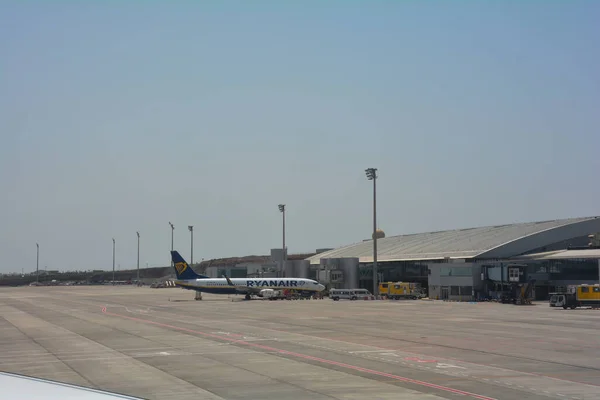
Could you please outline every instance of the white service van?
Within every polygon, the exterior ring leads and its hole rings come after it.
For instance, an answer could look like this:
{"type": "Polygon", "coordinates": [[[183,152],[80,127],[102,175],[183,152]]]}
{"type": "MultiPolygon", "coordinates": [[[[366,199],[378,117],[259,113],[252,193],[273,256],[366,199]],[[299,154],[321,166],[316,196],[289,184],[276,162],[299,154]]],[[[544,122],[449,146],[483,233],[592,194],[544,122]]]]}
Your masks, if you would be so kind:
{"type": "Polygon", "coordinates": [[[262,297],[262,298],[271,300],[284,299],[285,297],[282,290],[266,289],[262,289],[258,295],[258,297],[262,297]]]}
{"type": "Polygon", "coordinates": [[[332,300],[337,301],[341,299],[354,300],[362,300],[366,298],[370,298],[372,295],[368,290],[364,289],[330,289],[329,296],[332,300]]]}

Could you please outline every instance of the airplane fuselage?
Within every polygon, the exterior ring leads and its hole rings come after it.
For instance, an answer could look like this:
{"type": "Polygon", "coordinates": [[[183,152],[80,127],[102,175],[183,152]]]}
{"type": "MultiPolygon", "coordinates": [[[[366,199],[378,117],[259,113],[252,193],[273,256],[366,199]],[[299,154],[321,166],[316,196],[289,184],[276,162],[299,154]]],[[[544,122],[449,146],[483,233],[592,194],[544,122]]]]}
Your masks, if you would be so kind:
{"type": "Polygon", "coordinates": [[[313,280],[301,278],[231,278],[229,279],[233,286],[224,278],[205,278],[200,279],[176,280],[174,284],[184,288],[208,293],[223,294],[248,293],[257,293],[264,289],[290,289],[299,291],[320,292],[325,288],[322,285],[313,280]]]}

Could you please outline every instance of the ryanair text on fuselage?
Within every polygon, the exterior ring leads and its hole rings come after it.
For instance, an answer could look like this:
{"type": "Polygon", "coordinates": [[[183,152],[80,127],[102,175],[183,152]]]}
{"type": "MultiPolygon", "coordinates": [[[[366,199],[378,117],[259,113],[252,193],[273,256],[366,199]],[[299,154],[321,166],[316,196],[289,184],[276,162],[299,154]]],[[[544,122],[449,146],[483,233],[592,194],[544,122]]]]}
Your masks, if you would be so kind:
{"type": "Polygon", "coordinates": [[[246,280],[246,286],[251,287],[296,287],[303,286],[306,282],[295,280],[246,280]]]}

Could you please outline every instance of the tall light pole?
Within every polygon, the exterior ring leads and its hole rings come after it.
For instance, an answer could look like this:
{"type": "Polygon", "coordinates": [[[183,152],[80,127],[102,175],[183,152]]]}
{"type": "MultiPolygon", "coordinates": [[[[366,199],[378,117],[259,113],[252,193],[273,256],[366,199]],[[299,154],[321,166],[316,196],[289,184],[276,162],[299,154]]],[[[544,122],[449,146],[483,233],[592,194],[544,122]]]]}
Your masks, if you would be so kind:
{"type": "Polygon", "coordinates": [[[377,233],[376,210],[376,190],[377,168],[369,168],[365,170],[368,180],[373,180],[373,295],[378,295],[378,279],[377,256],[377,233]]]}
{"type": "Polygon", "coordinates": [[[193,265],[193,230],[193,226],[189,225],[188,228],[191,234],[191,250],[190,265],[193,265]]]}
{"type": "Polygon", "coordinates": [[[285,241],[285,209],[286,205],[284,204],[279,204],[278,206],[279,210],[282,214],[282,234],[283,240],[282,248],[283,252],[282,257],[283,257],[281,274],[283,276],[286,264],[287,258],[286,246],[285,241]]]}
{"type": "Polygon", "coordinates": [[[39,245],[40,244],[36,243],[37,250],[36,265],[36,283],[39,283],[39,245]]]}
{"type": "MultiPolygon", "coordinates": [[[[172,232],[171,237],[171,251],[173,251],[174,243],[174,226],[170,221],[169,224],[171,228],[172,232]]],[[[173,262],[171,259],[171,266],[173,266],[173,262]]]]}
{"type": "Polygon", "coordinates": [[[140,231],[136,232],[137,236],[137,283],[139,286],[140,275],[139,264],[140,256],[139,258],[140,252],[140,236],[139,232],[140,231]]]}
{"type": "Polygon", "coordinates": [[[114,286],[115,280],[115,240],[116,239],[112,238],[113,244],[113,263],[112,267],[113,269],[113,273],[112,282],[114,286]]]}

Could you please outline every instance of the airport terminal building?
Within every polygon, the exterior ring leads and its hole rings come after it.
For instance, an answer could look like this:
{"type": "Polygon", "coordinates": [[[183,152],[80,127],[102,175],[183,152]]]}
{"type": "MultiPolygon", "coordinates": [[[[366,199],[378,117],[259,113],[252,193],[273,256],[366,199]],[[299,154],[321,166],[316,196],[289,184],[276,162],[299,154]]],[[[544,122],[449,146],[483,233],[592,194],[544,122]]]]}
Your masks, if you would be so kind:
{"type": "MultiPolygon", "coordinates": [[[[598,283],[600,270],[600,216],[502,225],[423,233],[378,238],[378,273],[380,281],[396,281],[419,282],[428,289],[429,298],[467,300],[492,295],[508,282],[508,265],[522,265],[528,279],[535,279],[535,297],[540,300],[547,299],[548,293],[559,290],[569,284],[598,283]]],[[[333,287],[360,287],[372,290],[373,240],[362,242],[319,253],[306,259],[310,264],[310,277],[325,281],[333,287]]]]}

